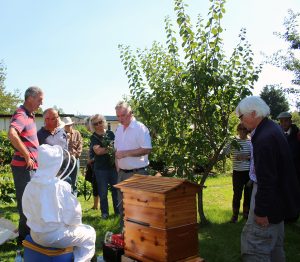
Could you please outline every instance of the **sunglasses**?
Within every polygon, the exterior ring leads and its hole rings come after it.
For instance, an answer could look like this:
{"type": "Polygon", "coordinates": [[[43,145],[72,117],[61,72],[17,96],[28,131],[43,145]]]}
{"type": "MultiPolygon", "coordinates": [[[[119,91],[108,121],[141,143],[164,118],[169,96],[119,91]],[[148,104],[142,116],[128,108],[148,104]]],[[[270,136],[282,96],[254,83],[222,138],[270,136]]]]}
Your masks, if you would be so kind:
{"type": "Polygon", "coordinates": [[[95,122],[94,121],[93,126],[97,126],[102,124],[104,122],[101,120],[97,122],[95,122]]]}

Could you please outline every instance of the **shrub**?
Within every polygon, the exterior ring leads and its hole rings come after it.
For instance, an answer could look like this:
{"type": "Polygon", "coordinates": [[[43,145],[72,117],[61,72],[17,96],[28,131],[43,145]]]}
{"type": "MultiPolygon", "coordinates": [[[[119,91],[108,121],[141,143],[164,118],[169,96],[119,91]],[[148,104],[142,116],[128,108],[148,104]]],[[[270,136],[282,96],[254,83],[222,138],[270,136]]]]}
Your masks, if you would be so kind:
{"type": "Polygon", "coordinates": [[[12,174],[8,165],[4,166],[1,166],[0,171],[0,203],[3,204],[7,204],[15,202],[15,197],[16,199],[15,192],[14,182],[13,179],[12,174]]]}
{"type": "Polygon", "coordinates": [[[0,166],[8,164],[11,162],[12,156],[14,151],[8,138],[7,133],[7,132],[3,130],[1,131],[0,132],[0,166]]]}
{"type": "Polygon", "coordinates": [[[82,175],[78,175],[77,183],[78,197],[80,196],[84,196],[88,198],[88,197],[92,195],[92,186],[90,182],[85,182],[85,177],[82,175]]]}
{"type": "Polygon", "coordinates": [[[75,126],[75,129],[79,131],[82,137],[83,141],[83,148],[89,148],[90,140],[91,132],[88,131],[84,125],[79,125],[75,126]]]}

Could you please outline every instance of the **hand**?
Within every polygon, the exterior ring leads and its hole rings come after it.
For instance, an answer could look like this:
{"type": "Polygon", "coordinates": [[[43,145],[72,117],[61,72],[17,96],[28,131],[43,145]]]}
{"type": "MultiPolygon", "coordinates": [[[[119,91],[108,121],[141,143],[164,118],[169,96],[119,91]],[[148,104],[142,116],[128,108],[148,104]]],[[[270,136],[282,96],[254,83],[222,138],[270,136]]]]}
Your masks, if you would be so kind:
{"type": "Polygon", "coordinates": [[[248,159],[250,158],[245,154],[241,154],[237,155],[236,159],[239,161],[249,160],[248,159]]]}
{"type": "Polygon", "coordinates": [[[97,156],[98,155],[102,155],[106,153],[107,153],[106,148],[104,148],[99,145],[95,145],[94,144],[93,149],[97,156]]]}
{"type": "Polygon", "coordinates": [[[27,157],[26,159],[25,157],[26,164],[26,168],[30,170],[32,170],[34,168],[34,164],[35,164],[34,160],[29,157],[27,157]]]}
{"type": "Polygon", "coordinates": [[[267,227],[269,224],[268,218],[267,217],[263,217],[255,216],[255,221],[259,226],[263,227],[267,227]]]}
{"type": "Polygon", "coordinates": [[[126,157],[125,151],[116,151],[115,154],[116,159],[120,159],[126,157]]]}

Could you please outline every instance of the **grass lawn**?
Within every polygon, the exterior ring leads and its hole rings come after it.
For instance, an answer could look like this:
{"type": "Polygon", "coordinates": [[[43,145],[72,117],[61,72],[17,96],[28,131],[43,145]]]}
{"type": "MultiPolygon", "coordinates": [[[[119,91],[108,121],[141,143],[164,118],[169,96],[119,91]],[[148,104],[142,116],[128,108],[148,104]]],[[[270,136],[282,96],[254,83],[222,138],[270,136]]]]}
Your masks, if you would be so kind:
{"type": "MultiPolygon", "coordinates": [[[[207,187],[204,192],[204,204],[205,214],[211,223],[204,227],[200,227],[198,236],[199,242],[199,248],[200,256],[209,262],[231,262],[240,261],[240,234],[245,221],[240,217],[238,224],[232,224],[228,223],[231,216],[231,210],[232,188],[230,176],[220,176],[218,177],[209,177],[206,183],[207,187]]],[[[102,250],[101,243],[107,231],[119,232],[119,223],[118,218],[112,216],[107,220],[101,220],[100,215],[100,211],[90,209],[92,206],[92,199],[86,202],[82,196],[79,199],[81,203],[83,212],[83,222],[92,225],[96,230],[97,234],[96,249],[97,255],[102,255],[102,250]]],[[[285,248],[287,261],[292,262],[300,261],[300,220],[296,224],[290,225],[286,225],[285,244],[285,248]]],[[[13,261],[17,248],[16,241],[11,241],[0,246],[0,262],[13,261]]],[[[1,205],[0,215],[16,223],[18,219],[17,211],[15,205],[1,205]]]]}

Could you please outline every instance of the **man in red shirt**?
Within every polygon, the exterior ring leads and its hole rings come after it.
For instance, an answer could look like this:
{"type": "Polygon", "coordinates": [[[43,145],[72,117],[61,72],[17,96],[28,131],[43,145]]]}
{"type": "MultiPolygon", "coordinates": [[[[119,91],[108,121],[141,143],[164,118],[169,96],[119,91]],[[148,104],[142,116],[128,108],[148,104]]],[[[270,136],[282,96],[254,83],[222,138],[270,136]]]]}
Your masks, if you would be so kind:
{"type": "Polygon", "coordinates": [[[43,99],[43,93],[41,89],[37,87],[29,87],[25,92],[25,99],[24,104],[17,109],[12,117],[8,134],[11,143],[15,150],[11,165],[14,181],[16,193],[18,211],[20,216],[19,223],[19,237],[18,242],[20,245],[30,231],[26,224],[26,218],[23,213],[22,206],[22,195],[27,184],[37,168],[37,148],[39,144],[38,140],[34,115],[33,113],[42,105],[43,99]]]}

